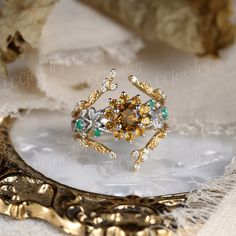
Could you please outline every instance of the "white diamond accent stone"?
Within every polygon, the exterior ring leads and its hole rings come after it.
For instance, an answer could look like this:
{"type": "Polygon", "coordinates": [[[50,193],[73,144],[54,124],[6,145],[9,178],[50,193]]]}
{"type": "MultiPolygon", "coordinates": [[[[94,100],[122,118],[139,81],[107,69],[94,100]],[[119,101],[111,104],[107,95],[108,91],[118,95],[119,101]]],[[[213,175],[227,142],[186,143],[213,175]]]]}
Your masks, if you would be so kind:
{"type": "Polygon", "coordinates": [[[116,75],[116,70],[117,69],[113,68],[110,73],[110,75],[111,77],[115,77],[116,75]]]}
{"type": "Polygon", "coordinates": [[[143,154],[142,158],[143,160],[147,160],[148,158],[149,153],[149,149],[145,148],[142,153],[143,154]]]}
{"type": "Polygon", "coordinates": [[[152,117],[152,122],[153,126],[157,129],[159,129],[163,128],[164,122],[160,114],[160,109],[156,109],[158,110],[154,110],[150,111],[151,119],[152,117]]]}
{"type": "Polygon", "coordinates": [[[94,107],[91,107],[88,111],[88,116],[90,119],[94,119],[96,112],[94,107]]]}
{"type": "Polygon", "coordinates": [[[132,156],[138,158],[139,156],[139,152],[140,151],[136,150],[132,152],[132,156]]]}
{"type": "Polygon", "coordinates": [[[142,156],[142,160],[145,161],[148,159],[148,156],[144,156],[146,155],[142,156]]]}
{"type": "Polygon", "coordinates": [[[109,157],[112,159],[116,159],[117,157],[117,156],[114,152],[110,152],[109,157]]]}
{"type": "Polygon", "coordinates": [[[103,92],[106,92],[107,90],[106,86],[104,85],[102,85],[100,89],[102,93],[103,92]]]}
{"type": "Polygon", "coordinates": [[[161,129],[163,127],[164,123],[163,121],[158,119],[159,118],[155,118],[154,120],[153,118],[153,124],[156,129],[161,129]]]}
{"type": "Polygon", "coordinates": [[[143,151],[143,155],[144,155],[148,156],[149,154],[149,149],[147,148],[146,147],[143,151]]]}
{"type": "Polygon", "coordinates": [[[140,169],[140,165],[138,164],[134,164],[134,170],[137,171],[140,169]]]}
{"type": "Polygon", "coordinates": [[[130,77],[130,81],[133,83],[139,82],[138,81],[137,77],[136,77],[132,75],[130,77]]]}
{"type": "Polygon", "coordinates": [[[110,88],[111,90],[115,90],[118,86],[117,84],[111,84],[110,88]]]}

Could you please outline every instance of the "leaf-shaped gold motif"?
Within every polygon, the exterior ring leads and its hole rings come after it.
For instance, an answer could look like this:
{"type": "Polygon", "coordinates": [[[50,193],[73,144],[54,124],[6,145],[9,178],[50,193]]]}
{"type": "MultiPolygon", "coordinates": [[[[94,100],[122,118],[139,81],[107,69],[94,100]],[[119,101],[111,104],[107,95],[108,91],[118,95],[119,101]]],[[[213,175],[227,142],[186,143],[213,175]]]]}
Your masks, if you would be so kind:
{"type": "Polygon", "coordinates": [[[102,94],[102,92],[98,90],[95,90],[89,95],[88,100],[88,106],[90,106],[95,103],[102,94]]]}
{"type": "Polygon", "coordinates": [[[109,148],[102,144],[98,142],[87,137],[83,137],[79,132],[74,135],[76,136],[74,136],[77,141],[79,141],[80,144],[86,147],[90,147],[97,151],[98,152],[99,152],[103,154],[108,153],[112,152],[111,151],[109,148]]]}
{"type": "Polygon", "coordinates": [[[167,134],[167,125],[165,125],[164,128],[156,132],[154,135],[149,141],[146,146],[148,148],[152,150],[154,150],[156,148],[160,141],[160,139],[164,138],[167,134]]]}
{"type": "Polygon", "coordinates": [[[145,92],[147,95],[152,96],[153,96],[153,89],[148,83],[144,82],[139,82],[139,85],[143,92],[145,92]]]}

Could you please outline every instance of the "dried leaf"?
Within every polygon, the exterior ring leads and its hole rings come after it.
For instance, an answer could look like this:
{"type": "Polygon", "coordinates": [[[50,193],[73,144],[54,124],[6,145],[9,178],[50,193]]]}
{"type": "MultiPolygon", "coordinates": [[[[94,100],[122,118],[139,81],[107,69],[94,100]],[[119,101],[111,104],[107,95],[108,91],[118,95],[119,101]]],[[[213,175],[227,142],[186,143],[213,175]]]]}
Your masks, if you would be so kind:
{"type": "Polygon", "coordinates": [[[5,77],[7,74],[6,62],[7,63],[14,61],[24,50],[26,43],[33,47],[36,47],[39,40],[43,25],[45,24],[47,17],[50,12],[52,8],[58,0],[42,0],[38,1],[34,0],[8,0],[3,3],[4,7],[1,9],[0,16],[0,75],[5,77]]]}
{"type": "Polygon", "coordinates": [[[156,148],[162,138],[163,139],[167,134],[167,126],[165,126],[162,130],[158,131],[149,141],[146,147],[152,150],[154,150],[156,148]]]}
{"type": "Polygon", "coordinates": [[[19,33],[24,41],[28,43],[33,47],[36,47],[39,40],[42,28],[46,21],[46,19],[52,8],[57,1],[58,0],[42,0],[38,1],[34,0],[9,0],[5,2],[4,7],[2,11],[2,17],[0,20],[0,30],[1,34],[0,43],[0,47],[3,51],[7,51],[10,42],[15,35],[15,34],[19,33]]]}
{"type": "Polygon", "coordinates": [[[93,103],[94,104],[101,94],[102,93],[98,90],[93,91],[89,96],[88,99],[88,104],[90,107],[93,103]]]}
{"type": "Polygon", "coordinates": [[[224,47],[233,42],[235,34],[235,27],[230,21],[232,6],[232,0],[148,0],[144,1],[136,0],[129,1],[125,0],[108,0],[104,1],[90,0],[81,0],[84,2],[102,11],[118,20],[137,32],[145,38],[145,39],[157,42],[161,40],[181,50],[192,53],[204,55],[209,54],[217,55],[220,48],[224,47]]]}

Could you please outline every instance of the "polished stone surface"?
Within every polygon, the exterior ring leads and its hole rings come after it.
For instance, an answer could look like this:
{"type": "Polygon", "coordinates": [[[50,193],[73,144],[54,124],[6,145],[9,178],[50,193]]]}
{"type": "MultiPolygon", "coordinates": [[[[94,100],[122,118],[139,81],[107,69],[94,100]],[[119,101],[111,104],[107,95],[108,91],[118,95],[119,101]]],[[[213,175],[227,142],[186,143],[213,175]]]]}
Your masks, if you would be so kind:
{"type": "Polygon", "coordinates": [[[170,132],[166,139],[161,141],[159,148],[152,152],[149,158],[144,164],[138,173],[131,172],[133,162],[129,156],[131,151],[142,146],[149,137],[145,138],[139,138],[132,144],[120,141],[110,144],[111,136],[97,138],[114,149],[118,156],[118,160],[112,160],[108,157],[97,153],[90,149],[83,148],[78,144],[73,141],[70,123],[70,116],[59,112],[41,111],[35,111],[27,115],[22,117],[15,122],[11,132],[11,137],[17,151],[28,164],[48,177],[67,185],[84,190],[113,195],[127,195],[134,194],[142,196],[148,196],[174,193],[188,191],[196,189],[199,184],[207,182],[211,178],[219,176],[223,174],[225,166],[228,165],[236,152],[233,142],[229,137],[221,136],[181,135],[177,133],[170,132]]]}

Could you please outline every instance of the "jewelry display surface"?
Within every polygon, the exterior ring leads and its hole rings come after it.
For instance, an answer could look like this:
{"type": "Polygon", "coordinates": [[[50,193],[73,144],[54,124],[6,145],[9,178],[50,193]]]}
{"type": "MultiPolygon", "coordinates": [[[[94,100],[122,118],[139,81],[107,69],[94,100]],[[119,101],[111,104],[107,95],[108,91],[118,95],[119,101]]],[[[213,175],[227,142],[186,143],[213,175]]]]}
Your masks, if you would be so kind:
{"type": "Polygon", "coordinates": [[[146,138],[139,138],[131,144],[120,141],[111,144],[109,138],[103,137],[99,137],[105,143],[109,143],[119,156],[116,160],[112,160],[108,157],[82,147],[77,143],[74,142],[71,134],[70,119],[69,114],[41,110],[39,111],[34,111],[16,120],[11,131],[11,139],[16,150],[27,164],[36,170],[48,177],[63,184],[82,190],[96,193],[120,196],[132,195],[145,196],[154,196],[184,192],[190,191],[196,189],[199,184],[207,182],[209,179],[223,175],[225,166],[229,164],[236,152],[232,139],[224,135],[213,136],[197,134],[191,135],[184,135],[174,132],[170,132],[167,138],[161,142],[159,148],[151,153],[149,161],[145,162],[142,169],[137,172],[132,171],[132,161],[128,153],[146,141],[146,138]]]}

